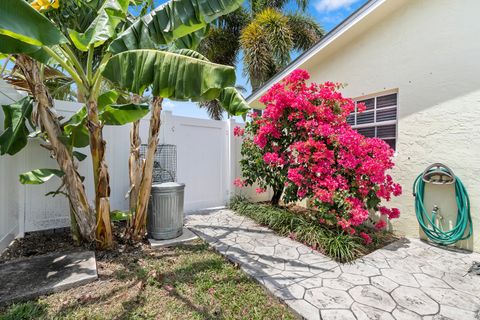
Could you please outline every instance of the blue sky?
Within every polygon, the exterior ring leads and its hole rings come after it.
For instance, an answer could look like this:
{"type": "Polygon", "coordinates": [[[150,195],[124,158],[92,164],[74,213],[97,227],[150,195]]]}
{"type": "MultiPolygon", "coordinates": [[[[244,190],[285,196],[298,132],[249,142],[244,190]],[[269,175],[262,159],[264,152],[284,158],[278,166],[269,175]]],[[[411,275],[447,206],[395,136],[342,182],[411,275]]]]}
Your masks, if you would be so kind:
{"type": "MultiPolygon", "coordinates": [[[[328,32],[361,6],[369,0],[311,0],[306,12],[317,20],[327,33],[328,32]]],[[[165,101],[164,104],[164,110],[171,110],[175,115],[199,118],[208,118],[207,112],[199,108],[195,103],[185,102],[165,101]]],[[[243,65],[239,63],[236,71],[237,77],[237,84],[244,86],[247,90],[246,97],[252,91],[248,80],[243,76],[242,71],[243,65]]],[[[292,11],[295,10],[293,5],[289,5],[292,9],[292,11]]],[[[239,58],[239,62],[241,62],[241,55],[239,58]]],[[[165,1],[158,1],[159,4],[165,1]]]]}

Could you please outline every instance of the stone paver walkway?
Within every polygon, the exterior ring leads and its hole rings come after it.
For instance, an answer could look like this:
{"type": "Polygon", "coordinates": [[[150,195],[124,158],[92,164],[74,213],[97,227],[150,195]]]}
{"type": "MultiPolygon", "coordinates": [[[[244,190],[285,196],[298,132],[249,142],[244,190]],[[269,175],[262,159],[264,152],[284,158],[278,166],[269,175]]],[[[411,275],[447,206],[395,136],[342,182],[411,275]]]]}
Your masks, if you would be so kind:
{"type": "Polygon", "coordinates": [[[222,254],[240,265],[242,269],[261,283],[274,295],[282,300],[297,313],[307,319],[327,320],[353,319],[360,320],[369,319],[404,320],[427,319],[443,320],[450,319],[459,320],[480,319],[480,276],[466,274],[473,261],[480,261],[480,254],[449,250],[433,246],[415,239],[404,239],[374,252],[351,264],[340,264],[300,243],[277,235],[247,218],[234,214],[231,210],[219,210],[198,212],[188,216],[187,225],[208,242],[222,254]]]}

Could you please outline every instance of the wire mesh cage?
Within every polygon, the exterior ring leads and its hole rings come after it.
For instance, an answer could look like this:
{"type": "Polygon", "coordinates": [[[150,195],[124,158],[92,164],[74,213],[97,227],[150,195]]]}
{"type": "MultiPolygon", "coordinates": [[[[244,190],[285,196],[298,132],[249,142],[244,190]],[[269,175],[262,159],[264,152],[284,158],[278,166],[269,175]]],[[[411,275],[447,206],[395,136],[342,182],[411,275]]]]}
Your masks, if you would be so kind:
{"type": "MultiPolygon", "coordinates": [[[[177,154],[176,145],[168,144],[159,144],[157,148],[154,159],[153,172],[153,179],[152,183],[177,182],[177,154]]],[[[147,150],[147,145],[143,143],[140,147],[140,157],[144,160],[147,150]]]]}

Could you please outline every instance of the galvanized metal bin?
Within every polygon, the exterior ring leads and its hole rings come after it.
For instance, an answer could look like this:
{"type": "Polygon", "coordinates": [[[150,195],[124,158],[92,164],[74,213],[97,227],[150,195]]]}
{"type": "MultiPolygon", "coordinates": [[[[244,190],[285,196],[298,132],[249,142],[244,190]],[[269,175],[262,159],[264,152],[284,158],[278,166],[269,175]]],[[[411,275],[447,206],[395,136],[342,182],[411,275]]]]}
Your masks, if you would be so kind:
{"type": "Polygon", "coordinates": [[[149,236],[154,239],[159,240],[173,239],[182,235],[182,231],[184,219],[184,193],[185,183],[168,182],[166,183],[156,184],[152,185],[149,206],[147,222],[147,228],[149,236]]]}

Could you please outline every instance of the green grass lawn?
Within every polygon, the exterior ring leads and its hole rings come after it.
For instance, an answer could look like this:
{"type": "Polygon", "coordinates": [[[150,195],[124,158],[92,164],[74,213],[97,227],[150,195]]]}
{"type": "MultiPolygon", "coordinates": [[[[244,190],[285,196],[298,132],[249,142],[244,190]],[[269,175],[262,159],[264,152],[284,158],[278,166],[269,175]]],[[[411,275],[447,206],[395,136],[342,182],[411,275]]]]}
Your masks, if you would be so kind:
{"type": "Polygon", "coordinates": [[[0,319],[163,319],[295,319],[294,315],[282,304],[267,294],[264,289],[235,266],[216,253],[200,240],[192,244],[170,249],[156,250],[137,248],[132,248],[124,252],[110,255],[106,254],[98,259],[99,280],[90,284],[59,293],[42,297],[37,300],[13,305],[0,311],[0,319]]]}

